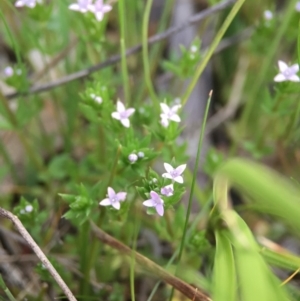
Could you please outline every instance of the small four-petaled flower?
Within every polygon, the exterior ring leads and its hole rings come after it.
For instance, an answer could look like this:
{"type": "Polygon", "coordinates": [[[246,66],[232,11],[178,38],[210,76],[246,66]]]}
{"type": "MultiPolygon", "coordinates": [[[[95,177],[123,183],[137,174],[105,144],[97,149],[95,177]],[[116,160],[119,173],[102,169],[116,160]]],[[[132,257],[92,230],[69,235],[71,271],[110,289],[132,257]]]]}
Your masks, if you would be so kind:
{"type": "Polygon", "coordinates": [[[104,17],[104,14],[112,10],[112,6],[103,3],[103,0],[97,0],[94,4],[90,6],[90,10],[95,16],[98,21],[102,21],[104,17]]]}
{"type": "Polygon", "coordinates": [[[161,188],[161,194],[166,196],[168,197],[173,195],[174,191],[174,189],[173,184],[172,184],[165,186],[161,188]]]}
{"type": "Polygon", "coordinates": [[[300,80],[299,75],[298,77],[297,73],[299,70],[299,65],[297,64],[291,65],[293,66],[289,66],[284,62],[279,60],[278,63],[280,73],[275,76],[274,81],[277,82],[290,81],[295,82],[299,82],[300,80]]]}
{"type": "Polygon", "coordinates": [[[183,178],[181,175],[185,169],[186,168],[186,164],[181,165],[174,169],[170,164],[166,163],[164,163],[164,166],[167,172],[168,173],[163,173],[162,176],[163,177],[171,179],[174,181],[179,183],[183,183],[183,178]]]}
{"type": "Polygon", "coordinates": [[[135,111],[135,109],[133,108],[126,109],[124,105],[121,101],[118,100],[117,103],[117,111],[112,113],[112,117],[115,119],[120,120],[120,121],[124,127],[130,127],[130,122],[129,118],[135,111]]]}
{"type": "Polygon", "coordinates": [[[34,8],[35,7],[37,3],[41,3],[41,0],[18,0],[17,2],[16,0],[15,6],[17,7],[21,7],[26,6],[30,8],[34,8]]]}
{"type": "Polygon", "coordinates": [[[114,189],[110,187],[108,187],[108,198],[103,199],[99,204],[102,206],[107,206],[111,205],[112,206],[116,209],[119,210],[120,208],[120,202],[125,201],[127,194],[126,192],[121,192],[115,193],[114,189]]]}
{"type": "Polygon", "coordinates": [[[163,216],[164,212],[164,202],[160,197],[155,191],[151,191],[150,194],[150,199],[147,200],[143,202],[143,205],[147,207],[155,207],[157,213],[161,216],[163,216]]]}
{"type": "Polygon", "coordinates": [[[160,105],[162,112],[160,115],[161,119],[161,123],[164,127],[168,127],[170,121],[178,122],[182,121],[177,113],[177,112],[181,106],[182,105],[175,105],[171,107],[164,103],[160,103],[160,105]]]}

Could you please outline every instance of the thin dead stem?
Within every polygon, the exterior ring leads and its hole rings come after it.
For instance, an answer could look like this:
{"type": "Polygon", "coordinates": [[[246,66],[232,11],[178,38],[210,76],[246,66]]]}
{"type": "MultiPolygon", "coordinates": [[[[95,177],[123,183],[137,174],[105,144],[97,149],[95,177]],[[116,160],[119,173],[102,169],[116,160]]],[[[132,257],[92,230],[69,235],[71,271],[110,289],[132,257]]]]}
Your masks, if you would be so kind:
{"type": "Polygon", "coordinates": [[[77,301],[76,299],[66,284],[61,277],[57,272],[51,263],[44,254],[40,248],[36,243],[22,224],[18,217],[14,215],[10,212],[0,207],[0,216],[1,216],[10,220],[14,225],[20,234],[25,240],[40,260],[42,263],[48,270],[57,283],[70,301],[77,301]]]}

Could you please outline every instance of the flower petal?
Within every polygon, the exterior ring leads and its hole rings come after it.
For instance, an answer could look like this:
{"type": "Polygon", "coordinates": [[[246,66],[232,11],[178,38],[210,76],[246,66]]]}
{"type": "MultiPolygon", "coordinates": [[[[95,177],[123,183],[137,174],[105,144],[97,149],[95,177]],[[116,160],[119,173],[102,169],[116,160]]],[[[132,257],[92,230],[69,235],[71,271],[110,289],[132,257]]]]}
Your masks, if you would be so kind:
{"type": "Polygon", "coordinates": [[[170,115],[169,119],[176,122],[181,122],[181,118],[176,114],[175,114],[171,116],[170,115]]]}
{"type": "Polygon", "coordinates": [[[182,164],[184,165],[181,165],[176,168],[176,172],[180,174],[182,174],[186,168],[186,164],[182,164]]]}
{"type": "Polygon", "coordinates": [[[108,195],[110,199],[114,198],[116,194],[113,188],[109,187],[108,187],[107,191],[108,189],[108,195]]]}
{"type": "Polygon", "coordinates": [[[151,191],[150,194],[152,200],[156,202],[159,201],[160,201],[160,197],[159,196],[155,191],[151,191]]]}
{"type": "Polygon", "coordinates": [[[171,109],[172,113],[177,113],[177,112],[181,107],[181,105],[174,105],[171,109]]]}
{"type": "Polygon", "coordinates": [[[115,195],[117,195],[117,199],[120,201],[125,201],[127,194],[126,192],[120,192],[115,195]]]}
{"type": "Polygon", "coordinates": [[[293,73],[297,73],[299,70],[299,65],[297,64],[295,64],[290,67],[289,68],[293,73]]]}
{"type": "Polygon", "coordinates": [[[289,68],[287,64],[284,62],[280,60],[278,61],[278,65],[280,72],[284,72],[285,70],[289,68]]]}
{"type": "Polygon", "coordinates": [[[110,205],[113,205],[111,206],[118,210],[120,209],[120,203],[118,202],[114,202],[110,205]]]}
{"type": "Polygon", "coordinates": [[[300,79],[296,74],[291,76],[290,76],[288,80],[295,82],[299,82],[300,80],[300,79]]]}
{"type": "Polygon", "coordinates": [[[178,176],[174,178],[174,181],[180,183],[181,185],[184,181],[183,182],[183,177],[182,176],[178,176]]]}
{"type": "Polygon", "coordinates": [[[104,13],[102,12],[96,12],[94,13],[96,18],[98,21],[102,21],[104,17],[104,13]]]}
{"type": "Polygon", "coordinates": [[[156,208],[157,213],[161,216],[163,216],[164,212],[164,209],[163,204],[157,204],[155,208],[156,208]]]}
{"type": "Polygon", "coordinates": [[[118,112],[114,112],[110,115],[115,119],[120,120],[121,118],[120,113],[118,112]]]}
{"type": "Polygon", "coordinates": [[[105,199],[103,199],[100,203],[99,201],[99,205],[103,206],[107,206],[111,205],[111,200],[107,198],[105,199]]]}
{"type": "Polygon", "coordinates": [[[169,173],[173,171],[174,169],[170,164],[166,163],[164,163],[164,166],[167,172],[169,173]]]}
{"type": "Polygon", "coordinates": [[[122,119],[120,120],[124,127],[125,127],[129,128],[130,126],[130,122],[128,118],[124,118],[126,119],[122,119]]]}
{"type": "Polygon", "coordinates": [[[154,207],[155,205],[152,199],[150,199],[143,202],[144,207],[145,206],[148,207],[154,207]]]}
{"type": "Polygon", "coordinates": [[[68,8],[72,10],[78,11],[81,10],[81,9],[77,3],[74,3],[70,5],[69,6],[68,8]]]}
{"type": "Polygon", "coordinates": [[[135,111],[135,109],[134,108],[130,108],[126,110],[125,113],[127,117],[131,116],[135,111]]]}
{"type": "Polygon", "coordinates": [[[168,114],[170,111],[170,109],[168,105],[164,103],[160,103],[160,106],[163,113],[168,114]]]}
{"type": "Polygon", "coordinates": [[[284,75],[280,73],[281,74],[279,74],[274,77],[274,81],[277,82],[282,82],[287,80],[285,76],[284,75]]]}
{"type": "Polygon", "coordinates": [[[119,100],[117,102],[117,110],[120,114],[120,112],[124,112],[125,111],[125,107],[123,103],[119,100]]]}
{"type": "Polygon", "coordinates": [[[174,179],[173,178],[169,173],[165,173],[161,175],[163,176],[162,177],[170,179],[174,179]]]}

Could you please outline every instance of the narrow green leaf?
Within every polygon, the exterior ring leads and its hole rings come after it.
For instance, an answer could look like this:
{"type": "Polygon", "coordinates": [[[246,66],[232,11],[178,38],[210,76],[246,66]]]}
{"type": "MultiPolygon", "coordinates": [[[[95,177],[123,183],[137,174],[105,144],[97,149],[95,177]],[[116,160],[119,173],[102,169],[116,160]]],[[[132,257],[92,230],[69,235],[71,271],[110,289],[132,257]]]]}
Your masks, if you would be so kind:
{"type": "Polygon", "coordinates": [[[229,300],[233,301],[236,300],[237,292],[236,273],[233,254],[232,247],[231,243],[224,235],[220,230],[215,232],[216,245],[216,249],[214,265],[214,273],[213,296],[213,301],[220,301],[229,300]]]}

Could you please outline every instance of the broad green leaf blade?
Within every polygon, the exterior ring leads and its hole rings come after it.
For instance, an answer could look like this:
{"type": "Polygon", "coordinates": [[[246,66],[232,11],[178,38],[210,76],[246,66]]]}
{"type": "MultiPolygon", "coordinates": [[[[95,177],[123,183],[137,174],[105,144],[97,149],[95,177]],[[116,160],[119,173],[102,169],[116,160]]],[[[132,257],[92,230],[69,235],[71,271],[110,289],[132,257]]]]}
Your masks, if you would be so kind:
{"type": "Polygon", "coordinates": [[[236,300],[237,294],[237,290],[236,273],[233,254],[231,242],[225,237],[222,231],[215,231],[216,247],[215,259],[214,264],[214,269],[213,300],[216,301],[220,301],[229,300],[233,301],[236,300]]]}
{"type": "Polygon", "coordinates": [[[280,218],[288,225],[299,232],[300,228],[300,189],[298,189],[288,180],[272,170],[259,164],[243,159],[232,159],[227,162],[219,169],[214,185],[214,191],[218,192],[216,196],[220,195],[224,197],[228,189],[227,181],[248,195],[256,202],[259,210],[266,212],[280,218]]]}
{"type": "Polygon", "coordinates": [[[284,287],[280,287],[280,282],[271,271],[261,255],[257,244],[249,228],[240,216],[234,210],[229,210],[223,213],[223,217],[231,232],[229,238],[234,246],[234,256],[236,264],[241,300],[246,301],[260,300],[269,301],[289,301],[284,287]]]}

